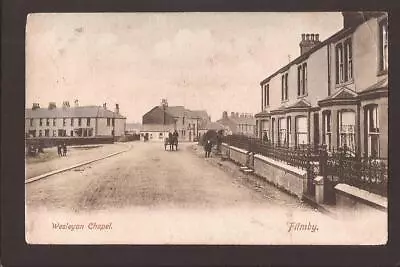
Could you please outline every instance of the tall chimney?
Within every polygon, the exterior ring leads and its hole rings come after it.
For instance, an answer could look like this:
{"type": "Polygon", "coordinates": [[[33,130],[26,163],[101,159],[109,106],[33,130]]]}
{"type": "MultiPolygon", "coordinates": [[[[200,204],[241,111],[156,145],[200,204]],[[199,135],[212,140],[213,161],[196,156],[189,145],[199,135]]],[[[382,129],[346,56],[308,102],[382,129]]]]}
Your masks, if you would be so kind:
{"type": "Polygon", "coordinates": [[[49,102],[48,109],[51,110],[56,108],[56,103],[54,102],[49,102]]]}
{"type": "Polygon", "coordinates": [[[119,104],[115,104],[115,113],[118,114],[119,114],[119,104]]]}
{"type": "Polygon", "coordinates": [[[33,103],[32,108],[32,110],[35,110],[40,108],[40,104],[38,103],[33,103]]]}
{"type": "Polygon", "coordinates": [[[305,33],[301,34],[301,41],[299,45],[300,47],[300,54],[302,55],[310,50],[321,41],[319,39],[319,34],[308,34],[310,33],[304,34],[305,33]]]}
{"type": "Polygon", "coordinates": [[[63,101],[63,103],[62,107],[65,108],[69,108],[70,106],[69,101],[63,101]]]}

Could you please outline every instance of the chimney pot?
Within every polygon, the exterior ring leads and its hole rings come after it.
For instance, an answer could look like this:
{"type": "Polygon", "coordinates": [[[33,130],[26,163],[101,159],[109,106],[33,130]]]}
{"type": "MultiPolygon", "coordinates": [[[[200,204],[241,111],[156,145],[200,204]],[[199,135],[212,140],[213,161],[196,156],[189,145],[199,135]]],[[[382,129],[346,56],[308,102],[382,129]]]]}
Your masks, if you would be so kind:
{"type": "Polygon", "coordinates": [[[311,40],[314,41],[314,36],[316,35],[312,34],[311,35],[311,40]]]}
{"type": "Polygon", "coordinates": [[[306,40],[309,40],[310,38],[310,34],[306,34],[306,40]]]}
{"type": "Polygon", "coordinates": [[[305,39],[305,34],[304,33],[302,34],[301,35],[303,42],[305,39]]]}
{"type": "Polygon", "coordinates": [[[235,113],[233,112],[231,112],[231,116],[232,118],[235,117],[235,113]]]}
{"type": "Polygon", "coordinates": [[[319,34],[315,34],[316,41],[319,41],[319,34]]]}
{"type": "Polygon", "coordinates": [[[69,101],[63,101],[63,108],[69,108],[70,106],[69,101]]]}
{"type": "Polygon", "coordinates": [[[40,108],[40,104],[38,103],[33,103],[32,108],[32,110],[39,109],[40,108]]]}
{"type": "Polygon", "coordinates": [[[78,107],[79,106],[79,102],[78,99],[75,99],[74,102],[75,107],[78,107]]]}
{"type": "Polygon", "coordinates": [[[103,108],[106,109],[107,109],[107,104],[105,103],[103,103],[103,108]]]}
{"type": "Polygon", "coordinates": [[[119,114],[119,104],[116,104],[115,107],[115,113],[119,114]]]}

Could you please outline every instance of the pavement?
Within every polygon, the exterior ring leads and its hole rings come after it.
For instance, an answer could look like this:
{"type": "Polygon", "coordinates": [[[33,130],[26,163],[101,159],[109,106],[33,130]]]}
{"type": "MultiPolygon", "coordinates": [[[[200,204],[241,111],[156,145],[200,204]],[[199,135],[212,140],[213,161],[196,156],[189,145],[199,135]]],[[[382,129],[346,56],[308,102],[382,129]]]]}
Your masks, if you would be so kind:
{"type": "Polygon", "coordinates": [[[37,244],[214,244],[339,244],[363,243],[374,244],[380,241],[379,229],[366,238],[365,227],[360,226],[357,220],[350,222],[339,222],[317,211],[298,199],[260,180],[256,180],[229,165],[233,163],[212,158],[205,159],[201,148],[192,143],[181,144],[178,151],[164,151],[163,143],[133,142],[131,150],[106,159],[81,166],[26,185],[26,238],[28,243],[37,244]],[[304,231],[293,231],[289,226],[296,223],[316,226],[304,231]],[[108,225],[107,230],[93,230],[93,225],[108,225]]]}

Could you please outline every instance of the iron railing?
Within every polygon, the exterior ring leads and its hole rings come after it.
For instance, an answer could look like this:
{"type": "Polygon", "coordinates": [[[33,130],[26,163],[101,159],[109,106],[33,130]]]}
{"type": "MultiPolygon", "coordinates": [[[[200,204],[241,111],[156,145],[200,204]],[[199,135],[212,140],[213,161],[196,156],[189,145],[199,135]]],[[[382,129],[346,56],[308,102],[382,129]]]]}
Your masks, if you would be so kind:
{"type": "Polygon", "coordinates": [[[365,156],[361,157],[359,153],[352,151],[345,146],[336,150],[332,147],[328,152],[325,145],[302,144],[296,147],[283,146],[269,142],[263,142],[261,139],[248,137],[243,135],[230,135],[223,137],[222,141],[232,146],[244,149],[250,152],[262,155],[275,160],[284,162],[289,165],[300,168],[307,171],[308,183],[308,191],[312,194],[314,190],[312,179],[318,175],[322,175],[332,188],[338,183],[345,183],[383,196],[387,196],[387,179],[388,181],[387,159],[365,156]]]}

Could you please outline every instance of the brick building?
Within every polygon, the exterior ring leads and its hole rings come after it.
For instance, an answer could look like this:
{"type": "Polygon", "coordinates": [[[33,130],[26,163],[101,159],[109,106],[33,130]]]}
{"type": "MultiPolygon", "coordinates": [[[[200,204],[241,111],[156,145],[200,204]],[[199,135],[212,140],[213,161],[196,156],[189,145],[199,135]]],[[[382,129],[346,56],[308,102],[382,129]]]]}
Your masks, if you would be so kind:
{"type": "Polygon", "coordinates": [[[346,146],[355,152],[382,157],[387,157],[388,141],[388,27],[387,14],[383,12],[343,12],[344,28],[322,42],[317,34],[302,34],[300,45],[300,56],[261,81],[261,112],[256,114],[257,122],[257,136],[283,146],[297,146],[303,144],[326,144],[328,149],[346,146]]]}
{"type": "Polygon", "coordinates": [[[141,136],[143,137],[147,134],[149,136],[149,140],[158,140],[160,141],[167,137],[169,132],[176,130],[178,131],[180,141],[194,141],[199,135],[199,130],[201,125],[210,120],[210,119],[206,111],[202,110],[191,110],[187,109],[183,106],[168,106],[168,102],[164,99],[160,105],[153,108],[145,114],[143,115],[142,122],[141,136]]]}
{"type": "Polygon", "coordinates": [[[50,102],[48,108],[40,108],[39,103],[33,103],[33,108],[25,110],[25,132],[27,137],[47,138],[54,137],[72,137],[81,138],[85,137],[114,136],[116,137],[124,135],[126,118],[119,113],[119,106],[117,103],[114,111],[108,110],[105,103],[103,106],[79,106],[76,99],[75,106],[71,107],[68,101],[64,101],[62,107],[57,108],[55,102],[50,102]]]}
{"type": "Polygon", "coordinates": [[[229,117],[227,111],[224,111],[221,119],[217,121],[219,123],[223,125],[228,128],[228,133],[233,134],[241,134],[249,136],[255,136],[256,130],[256,120],[252,114],[244,113],[239,114],[238,112],[231,112],[231,114],[229,117]]]}

